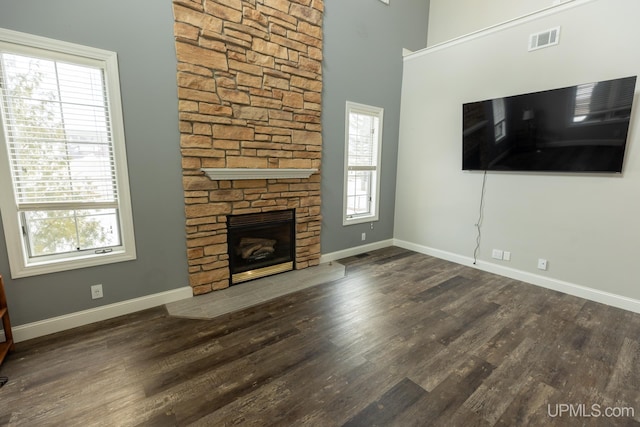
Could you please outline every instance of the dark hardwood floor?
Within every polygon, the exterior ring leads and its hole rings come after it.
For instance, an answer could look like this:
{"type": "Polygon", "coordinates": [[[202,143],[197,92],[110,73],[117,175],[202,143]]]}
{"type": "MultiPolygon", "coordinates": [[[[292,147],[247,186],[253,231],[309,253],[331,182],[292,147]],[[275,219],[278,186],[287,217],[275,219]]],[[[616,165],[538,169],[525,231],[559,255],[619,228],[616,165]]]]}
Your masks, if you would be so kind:
{"type": "Polygon", "coordinates": [[[0,390],[0,424],[14,426],[223,426],[227,425],[328,426],[487,426],[554,425],[583,426],[640,425],[640,315],[555,292],[398,248],[389,248],[342,260],[347,267],[347,277],[291,294],[252,308],[210,320],[193,320],[168,316],[163,306],[18,344],[0,370],[11,381],[0,390]],[[611,410],[619,417],[604,417],[611,410]]]}

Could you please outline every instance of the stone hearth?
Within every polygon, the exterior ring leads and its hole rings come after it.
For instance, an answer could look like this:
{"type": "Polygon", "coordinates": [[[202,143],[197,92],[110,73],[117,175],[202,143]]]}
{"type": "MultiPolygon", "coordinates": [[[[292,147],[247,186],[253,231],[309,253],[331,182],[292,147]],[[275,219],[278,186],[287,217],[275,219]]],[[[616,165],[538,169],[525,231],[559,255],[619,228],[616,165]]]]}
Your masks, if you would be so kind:
{"type": "Polygon", "coordinates": [[[302,269],[320,263],[320,173],[322,144],[321,127],[322,57],[322,21],[324,6],[321,0],[173,0],[178,68],[177,74],[188,258],[190,283],[195,295],[229,287],[229,266],[226,223],[227,215],[295,209],[296,227],[295,269],[302,269]],[[273,178],[269,175],[247,179],[210,179],[202,170],[225,169],[308,169],[311,175],[306,178],[273,178]]]}

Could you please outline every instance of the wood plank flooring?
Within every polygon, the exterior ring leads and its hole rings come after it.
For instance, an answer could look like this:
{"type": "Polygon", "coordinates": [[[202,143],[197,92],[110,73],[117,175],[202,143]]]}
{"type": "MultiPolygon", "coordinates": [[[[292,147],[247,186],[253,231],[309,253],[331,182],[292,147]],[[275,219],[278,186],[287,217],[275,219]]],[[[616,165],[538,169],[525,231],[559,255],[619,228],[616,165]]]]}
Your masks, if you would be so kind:
{"type": "Polygon", "coordinates": [[[17,426],[378,426],[625,426],[640,425],[640,315],[577,298],[394,247],[340,260],[348,269],[344,278],[310,288],[247,309],[210,320],[196,320],[168,316],[164,306],[18,344],[0,370],[11,381],[0,390],[0,425],[17,426]],[[605,418],[605,410],[617,410],[619,417],[605,418]]]}

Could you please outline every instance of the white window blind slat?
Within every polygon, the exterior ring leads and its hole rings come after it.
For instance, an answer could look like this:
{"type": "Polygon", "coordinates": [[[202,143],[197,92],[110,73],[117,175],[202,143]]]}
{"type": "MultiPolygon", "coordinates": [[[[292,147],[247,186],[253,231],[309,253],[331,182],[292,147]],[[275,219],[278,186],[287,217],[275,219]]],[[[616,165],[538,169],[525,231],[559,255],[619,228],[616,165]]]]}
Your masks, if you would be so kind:
{"type": "Polygon", "coordinates": [[[371,165],[369,166],[349,166],[346,168],[350,171],[374,171],[377,169],[376,165],[371,165]]]}
{"type": "Polygon", "coordinates": [[[1,66],[0,85],[2,89],[2,108],[9,114],[5,124],[12,176],[18,208],[49,205],[56,206],[72,202],[79,203],[105,204],[111,207],[117,204],[116,170],[103,73],[101,69],[71,64],[52,60],[7,53],[0,53],[1,66]]]}
{"type": "Polygon", "coordinates": [[[26,203],[21,206],[21,210],[26,211],[45,211],[68,210],[84,210],[107,209],[118,209],[118,202],[86,202],[82,203],[74,202],[69,203],[67,202],[55,202],[53,203],[26,203]]]}

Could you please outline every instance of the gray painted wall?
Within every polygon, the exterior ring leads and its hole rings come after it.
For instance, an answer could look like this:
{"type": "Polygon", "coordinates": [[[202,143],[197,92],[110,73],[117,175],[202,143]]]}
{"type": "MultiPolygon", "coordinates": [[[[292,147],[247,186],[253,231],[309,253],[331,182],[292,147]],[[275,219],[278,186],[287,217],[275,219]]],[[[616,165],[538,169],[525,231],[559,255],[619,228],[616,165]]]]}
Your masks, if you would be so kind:
{"type": "MultiPolygon", "coordinates": [[[[2,1],[0,5],[0,27],[110,50],[118,52],[138,259],[134,261],[15,280],[10,279],[3,231],[0,225],[0,271],[5,277],[13,324],[19,325],[177,288],[188,285],[180,162],[176,83],[176,67],[171,2],[148,0],[125,1],[67,0],[60,2],[41,0],[22,0],[18,2],[2,1]],[[89,286],[98,283],[104,284],[104,299],[91,300],[89,286]]],[[[325,9],[323,130],[324,138],[322,195],[323,211],[322,253],[328,253],[391,238],[393,232],[396,165],[402,72],[402,48],[417,50],[426,46],[429,0],[391,0],[390,5],[374,0],[325,0],[325,9]],[[344,142],[344,110],[346,100],[379,106],[385,108],[380,219],[371,231],[368,224],[342,227],[342,205],[344,142]],[[367,231],[367,240],[361,243],[360,234],[367,231]]]]}
{"type": "Polygon", "coordinates": [[[106,1],[68,0],[62,1],[22,0],[0,2],[0,27],[118,52],[133,211],[138,259],[133,261],[14,280],[10,279],[4,234],[0,224],[0,271],[4,276],[13,325],[18,325],[169,290],[188,285],[183,201],[180,164],[176,78],[176,61],[173,34],[172,2],[151,0],[116,0],[106,1]],[[90,285],[103,283],[104,299],[90,299],[90,285]]]}
{"type": "Polygon", "coordinates": [[[402,49],[417,50],[426,47],[429,0],[391,0],[389,6],[377,0],[325,0],[324,34],[323,150],[322,177],[322,205],[323,225],[321,239],[322,253],[326,254],[358,246],[392,238],[393,234],[396,170],[402,77],[402,49]],[[372,231],[369,223],[343,226],[342,219],[345,135],[345,104],[347,100],[384,108],[384,118],[381,179],[380,216],[372,231]],[[367,232],[367,241],[361,242],[361,232],[367,232]]]}

